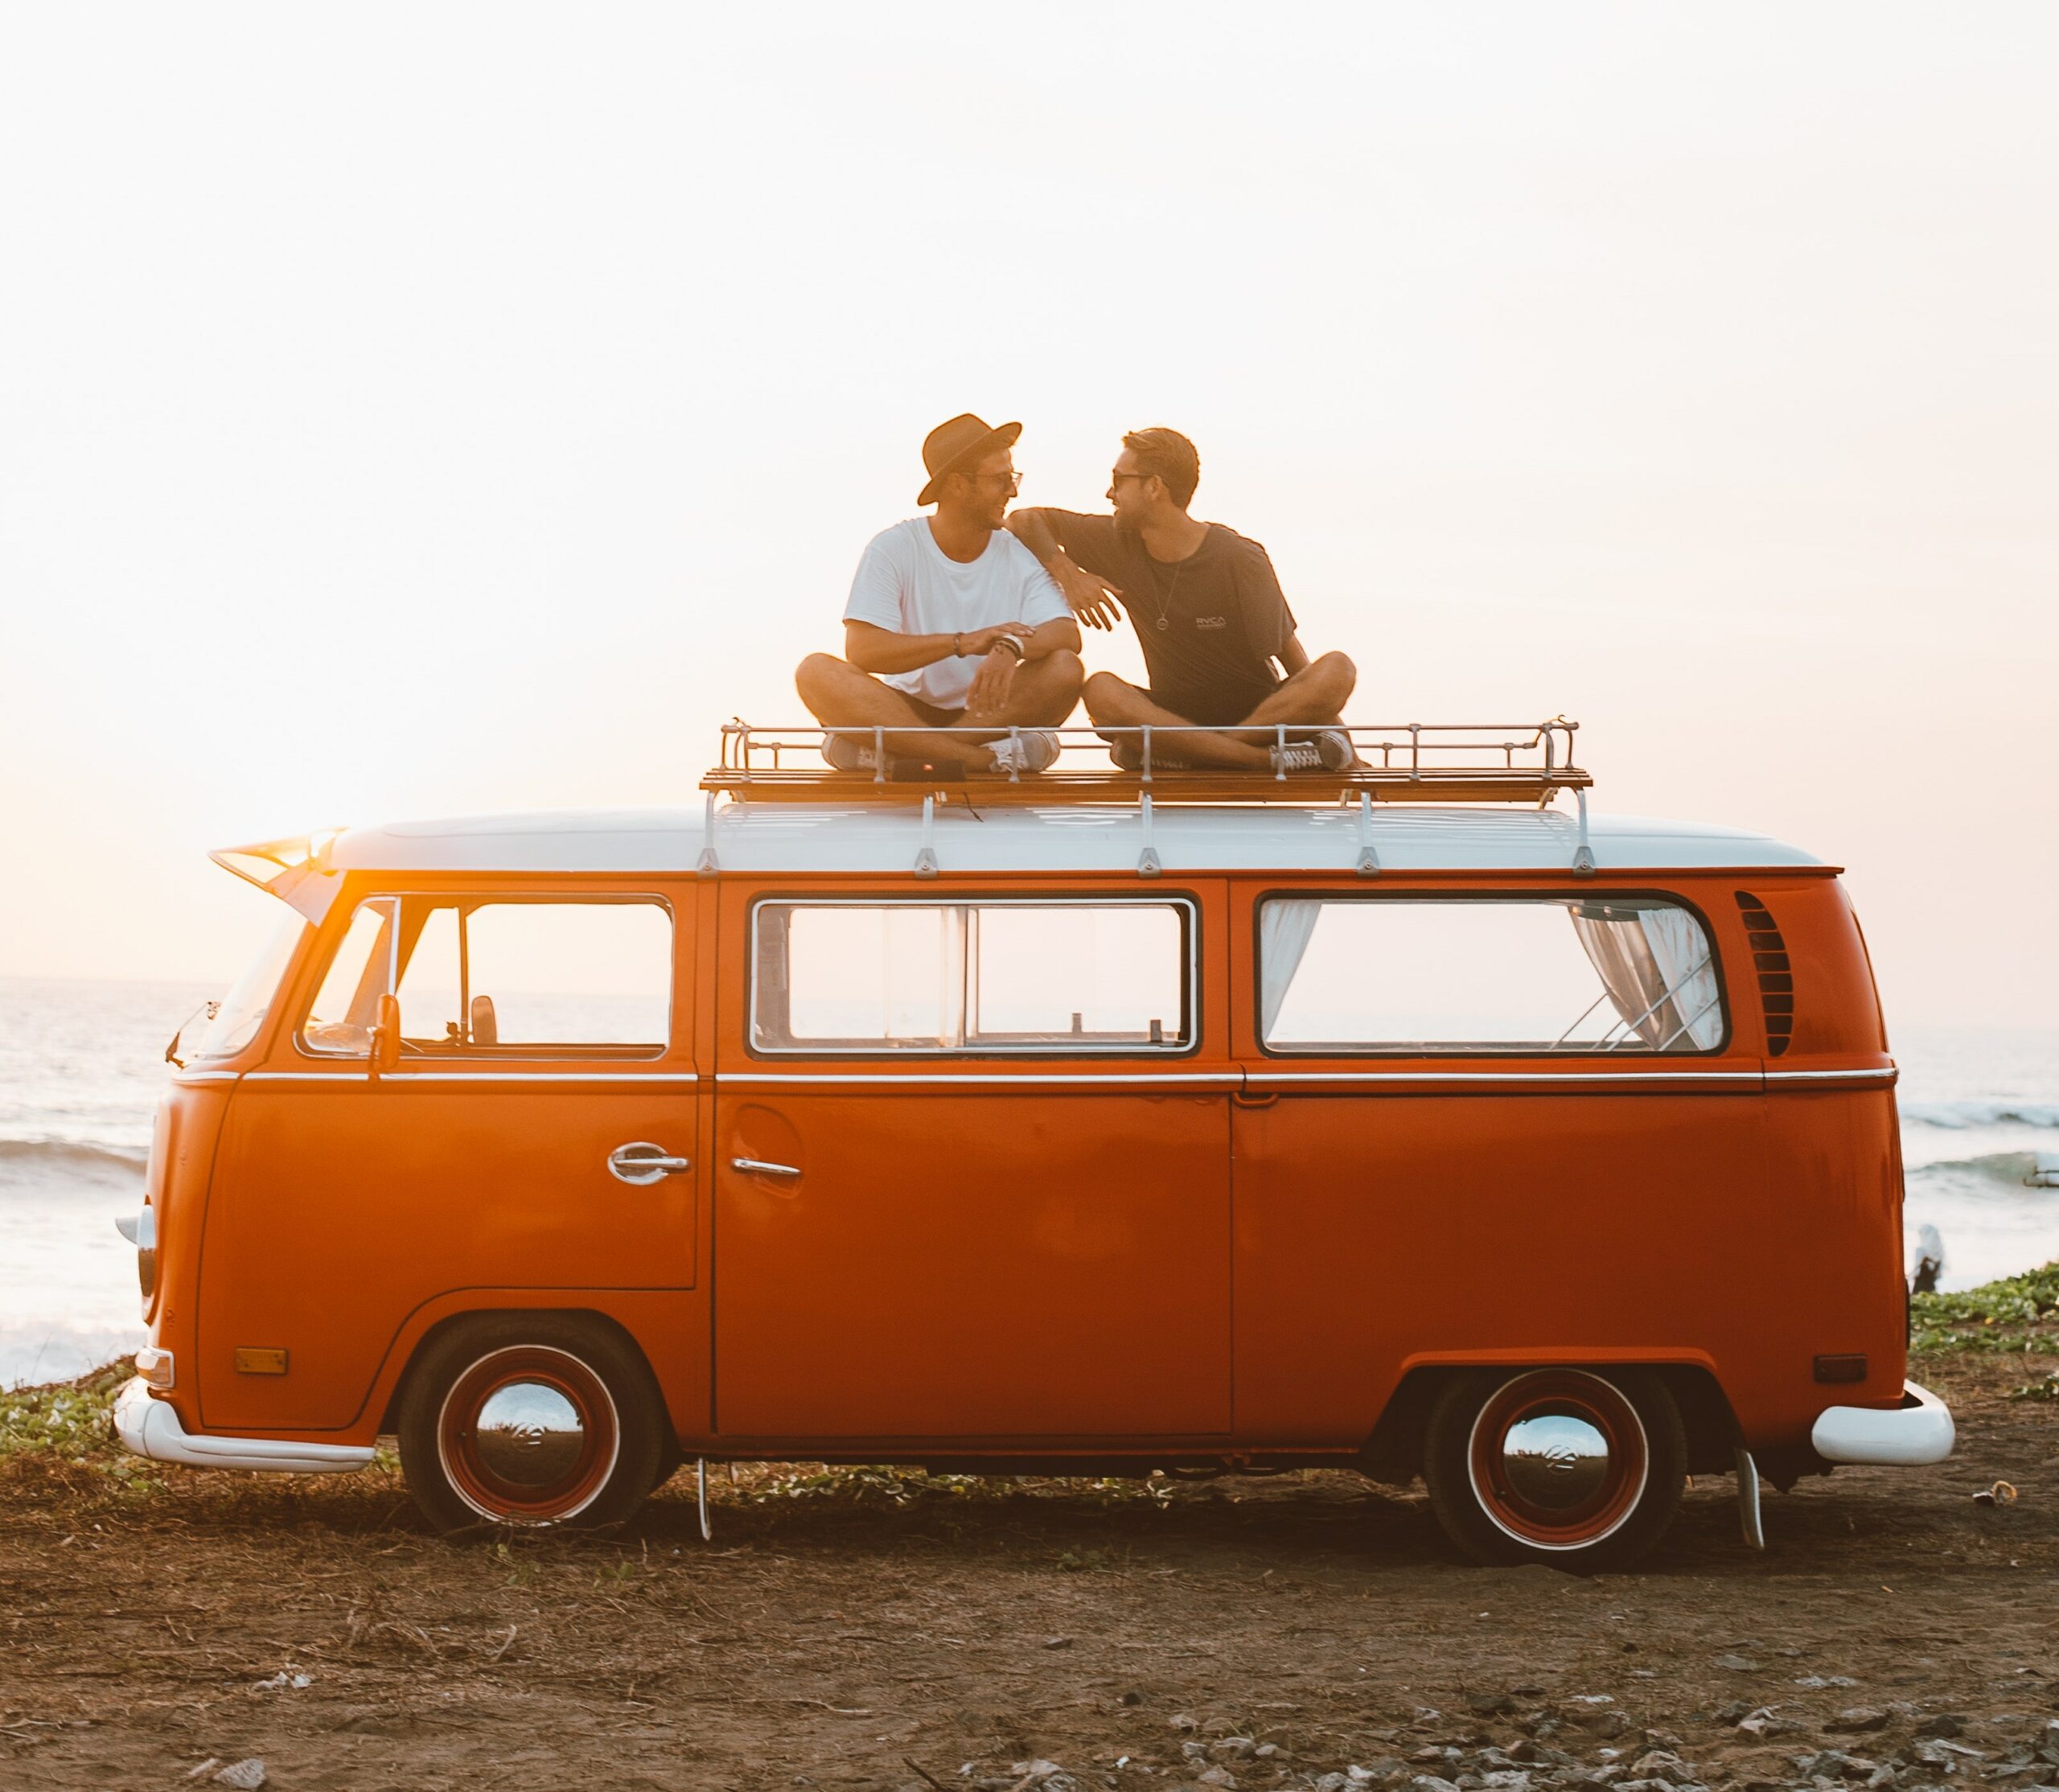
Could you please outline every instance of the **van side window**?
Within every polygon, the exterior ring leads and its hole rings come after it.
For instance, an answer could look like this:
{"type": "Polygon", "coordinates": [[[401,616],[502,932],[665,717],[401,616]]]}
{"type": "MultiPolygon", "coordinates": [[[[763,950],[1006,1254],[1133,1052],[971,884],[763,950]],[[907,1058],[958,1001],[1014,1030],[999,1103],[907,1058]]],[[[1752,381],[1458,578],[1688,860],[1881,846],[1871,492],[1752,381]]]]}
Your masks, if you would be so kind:
{"type": "Polygon", "coordinates": [[[668,1043],[672,945],[671,918],[664,906],[648,900],[528,900],[441,895],[373,898],[361,904],[352,918],[302,1031],[302,1045],[314,1052],[364,1055],[380,993],[393,988],[400,998],[404,1053],[410,1056],[657,1055],[668,1043]]]}
{"type": "Polygon", "coordinates": [[[1462,899],[1272,898],[1259,908],[1259,1003],[1261,1042],[1278,1053],[1682,1054],[1712,1051],[1721,1046],[1726,1030],[1713,947],[1701,921],[1685,907],[1656,898],[1612,897],[1604,900],[1538,898],[1462,899]]]}
{"type": "Polygon", "coordinates": [[[863,1053],[1177,1052],[1191,1047],[1193,910],[1187,902],[997,901],[960,903],[759,902],[754,909],[750,1039],[755,1050],[863,1053]]]}

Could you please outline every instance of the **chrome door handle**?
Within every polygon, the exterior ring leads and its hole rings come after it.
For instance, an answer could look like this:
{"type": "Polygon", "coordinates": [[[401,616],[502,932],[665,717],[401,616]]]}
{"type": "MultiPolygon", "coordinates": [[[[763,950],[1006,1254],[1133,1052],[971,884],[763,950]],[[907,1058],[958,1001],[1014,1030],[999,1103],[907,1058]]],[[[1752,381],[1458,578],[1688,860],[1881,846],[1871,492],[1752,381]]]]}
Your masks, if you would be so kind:
{"type": "Polygon", "coordinates": [[[688,1172],[692,1166],[688,1158],[669,1154],[660,1146],[643,1141],[622,1145],[607,1156],[606,1163],[610,1173],[623,1182],[638,1186],[654,1183],[669,1175],[688,1172]]]}
{"type": "Polygon", "coordinates": [[[799,1177],[802,1173],[798,1167],[779,1163],[739,1157],[732,1159],[732,1168],[739,1172],[766,1175],[782,1178],[793,1178],[799,1177]]]}

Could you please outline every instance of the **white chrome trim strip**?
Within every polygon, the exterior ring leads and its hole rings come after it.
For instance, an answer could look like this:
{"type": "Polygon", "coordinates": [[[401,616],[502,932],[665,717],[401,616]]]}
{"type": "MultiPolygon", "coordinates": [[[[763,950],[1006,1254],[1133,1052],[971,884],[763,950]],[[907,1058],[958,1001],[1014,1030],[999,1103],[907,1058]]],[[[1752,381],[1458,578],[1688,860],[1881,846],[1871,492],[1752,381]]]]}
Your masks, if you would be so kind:
{"type": "Polygon", "coordinates": [[[1955,1441],[1955,1425],[1950,1411],[1938,1397],[1921,1385],[1905,1381],[1904,1399],[1915,1403],[1887,1410],[1841,1406],[1826,1408],[1814,1421],[1810,1441],[1817,1454],[1831,1462],[1909,1466],[1938,1463],[1950,1456],[1955,1441]]]}
{"type": "MultiPolygon", "coordinates": [[[[458,1072],[397,1071],[386,1073],[380,1080],[388,1083],[614,1083],[631,1082],[691,1085],[701,1080],[697,1073],[651,1073],[631,1071],[621,1073],[458,1072]]],[[[321,1072],[252,1071],[245,1079],[252,1081],[364,1083],[370,1080],[362,1068],[321,1072]]]]}
{"type": "Polygon", "coordinates": [[[481,1083],[519,1082],[581,1083],[631,1081],[684,1084],[694,1084],[700,1079],[697,1073],[642,1073],[632,1071],[617,1074],[587,1072],[574,1073],[499,1073],[490,1071],[412,1071],[401,1070],[386,1072],[381,1080],[400,1081],[481,1083]]]}
{"type": "Polygon", "coordinates": [[[233,1071],[179,1071],[171,1079],[175,1085],[196,1084],[236,1081],[244,1073],[233,1071]]]}
{"type": "Polygon", "coordinates": [[[195,1466],[288,1473],[338,1473],[360,1470],[372,1461],[373,1447],[187,1433],[175,1408],[154,1397],[139,1376],[124,1385],[114,1404],[114,1420],[120,1441],[133,1453],[148,1458],[195,1466]]]}
{"type": "Polygon", "coordinates": [[[794,1087],[820,1084],[873,1087],[899,1087],[926,1083],[993,1087],[1093,1086],[1132,1087],[1198,1084],[1229,1087],[1239,1087],[1243,1080],[1239,1073],[1085,1074],[1021,1075],[912,1071],[902,1074],[791,1074],[717,1073],[717,1084],[794,1087]]]}
{"type": "Polygon", "coordinates": [[[1452,1083],[1558,1086],[1581,1083],[1629,1086],[1681,1083],[1761,1083],[1764,1079],[1759,1071],[1694,1071],[1610,1072],[1576,1071],[1526,1072],[1497,1072],[1456,1069],[1448,1071],[1416,1072],[1251,1072],[1247,1079],[1251,1086],[1301,1083],[1410,1084],[1452,1083]]]}
{"type": "Polygon", "coordinates": [[[1873,1068],[1845,1070],[1790,1071],[1769,1071],[1765,1073],[1768,1082],[1825,1080],[1872,1080],[1891,1081],[1899,1077],[1898,1067],[1892,1067],[1884,1069],[1873,1068]]]}

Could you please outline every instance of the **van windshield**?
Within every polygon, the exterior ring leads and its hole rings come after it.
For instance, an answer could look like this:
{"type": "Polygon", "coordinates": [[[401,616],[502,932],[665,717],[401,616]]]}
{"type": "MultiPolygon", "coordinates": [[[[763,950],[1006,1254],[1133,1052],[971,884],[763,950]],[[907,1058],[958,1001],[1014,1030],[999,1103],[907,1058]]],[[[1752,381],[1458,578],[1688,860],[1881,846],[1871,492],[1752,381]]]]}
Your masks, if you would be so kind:
{"type": "Polygon", "coordinates": [[[297,913],[290,912],[280,922],[273,935],[220,1003],[200,1040],[196,1055],[203,1058],[228,1057],[244,1049],[257,1036],[285,972],[304,938],[312,931],[311,924],[297,913]]]}

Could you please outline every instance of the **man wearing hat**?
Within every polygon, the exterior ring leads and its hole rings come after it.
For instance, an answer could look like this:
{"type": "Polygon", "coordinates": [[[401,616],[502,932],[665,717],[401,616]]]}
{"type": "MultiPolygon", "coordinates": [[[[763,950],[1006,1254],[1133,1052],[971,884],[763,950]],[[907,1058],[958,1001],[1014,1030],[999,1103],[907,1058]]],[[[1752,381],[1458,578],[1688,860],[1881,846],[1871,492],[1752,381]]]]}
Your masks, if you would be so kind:
{"type": "Polygon", "coordinates": [[[862,553],[845,612],[845,657],[811,654],[796,670],[798,693],[817,719],[831,728],[824,754],[837,770],[877,771],[872,730],[884,727],[890,772],[910,766],[952,771],[1042,771],[1058,757],[1058,738],[1048,733],[1073,711],[1083,680],[1078,628],[1063,595],[1032,553],[1002,525],[1019,483],[1010,453],[1021,424],[993,428],[969,413],[942,424],[925,439],[922,454],[929,477],[917,500],[935,512],[898,523],[873,538],[862,553]]]}

